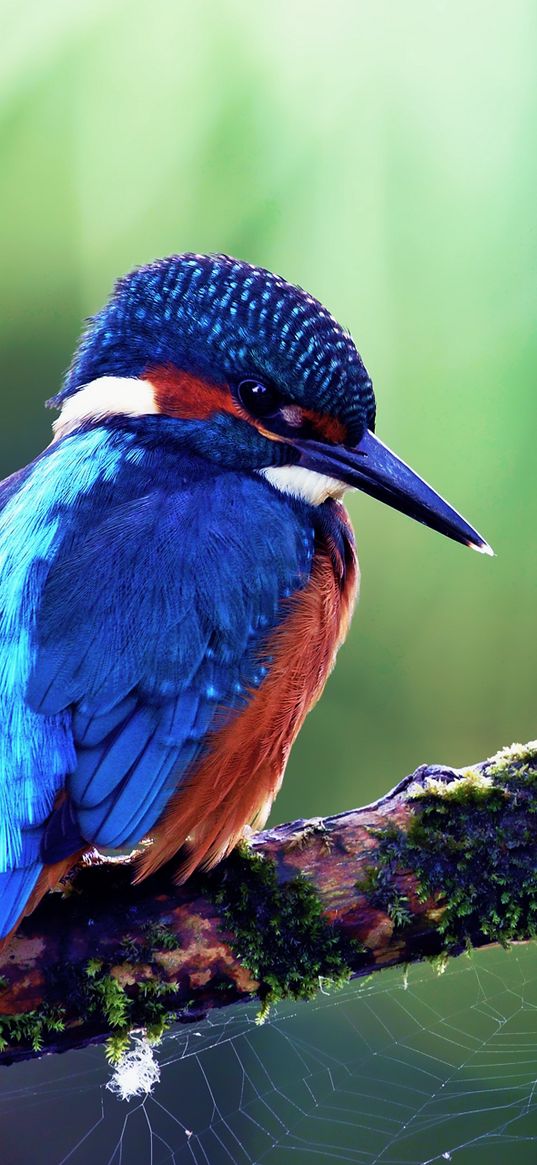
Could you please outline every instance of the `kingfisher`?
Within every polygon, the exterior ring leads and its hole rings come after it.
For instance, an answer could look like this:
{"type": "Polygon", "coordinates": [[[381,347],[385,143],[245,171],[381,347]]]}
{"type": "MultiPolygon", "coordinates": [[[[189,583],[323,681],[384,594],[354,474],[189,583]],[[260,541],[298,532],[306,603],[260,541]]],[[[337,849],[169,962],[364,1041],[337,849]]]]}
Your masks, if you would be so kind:
{"type": "Polygon", "coordinates": [[[489,545],[464,519],[376,437],[373,385],[351,336],[316,298],[271,272],[223,254],[181,254],[152,262],[119,279],[105,307],[89,321],[59,393],[47,403],[60,410],[48,448],[0,485],[0,937],[6,943],[24,914],[91,848],[130,850],[149,837],[137,860],[137,881],[177,855],[177,880],[184,881],[195,869],[212,867],[231,851],[248,827],[263,827],[282,781],[289,752],[308,712],[320,695],[349,626],[359,582],[354,536],[341,498],[347,489],[359,489],[459,542],[491,554],[489,545]]]}

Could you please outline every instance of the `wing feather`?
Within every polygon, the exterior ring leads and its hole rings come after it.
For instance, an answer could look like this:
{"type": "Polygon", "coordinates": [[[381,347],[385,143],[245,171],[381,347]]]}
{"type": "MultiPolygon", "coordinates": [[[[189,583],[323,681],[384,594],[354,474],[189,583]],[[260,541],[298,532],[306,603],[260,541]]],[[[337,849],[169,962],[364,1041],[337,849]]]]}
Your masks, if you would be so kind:
{"type": "Polygon", "coordinates": [[[154,487],[135,504],[129,500],[102,519],[83,539],[72,538],[67,553],[59,555],[45,586],[38,623],[39,651],[29,690],[33,708],[51,715],[70,708],[78,766],[65,782],[82,832],[89,842],[113,847],[131,844],[150,830],[206,743],[208,735],[244,703],[244,691],[260,682],[258,654],[261,642],[298,575],[307,582],[310,545],[306,545],[301,513],[283,505],[263,482],[227,473],[173,490],[154,487]]]}
{"type": "MultiPolygon", "coordinates": [[[[55,863],[82,837],[89,843],[118,847],[134,844],[150,831],[213,733],[244,705],[245,694],[263,680],[259,658],[265,636],[278,619],[285,597],[309,580],[314,534],[303,504],[284,499],[262,478],[213,469],[199,459],[181,456],[172,475],[169,457],[162,468],[153,453],[135,464],[138,477],[122,482],[116,497],[109,486],[104,507],[102,488],[86,489],[83,507],[70,513],[66,536],[59,540],[42,576],[36,603],[34,639],[24,697],[24,715],[44,727],[40,734],[51,741],[28,773],[33,788],[54,755],[56,778],[41,798],[42,808],[37,816],[17,810],[21,841],[10,863],[16,867],[22,848],[32,850],[31,869],[42,858],[55,863]],[[64,799],[54,808],[58,788],[64,799]]],[[[19,900],[36,881],[30,873],[19,878],[19,900]]],[[[6,883],[6,901],[16,900],[15,880],[6,883]]],[[[12,749],[26,747],[13,730],[12,749]]],[[[0,911],[0,934],[5,932],[5,920],[0,911]]]]}

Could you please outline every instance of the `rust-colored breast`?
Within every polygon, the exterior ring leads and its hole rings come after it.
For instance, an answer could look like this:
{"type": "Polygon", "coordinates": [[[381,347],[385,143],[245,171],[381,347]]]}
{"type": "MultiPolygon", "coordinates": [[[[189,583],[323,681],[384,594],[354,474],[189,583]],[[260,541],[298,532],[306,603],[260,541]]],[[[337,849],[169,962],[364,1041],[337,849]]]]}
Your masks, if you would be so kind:
{"type": "Polygon", "coordinates": [[[263,827],[283,778],[288,753],[305,717],[322,692],[339,647],[346,635],[357,589],[358,574],[357,561],[349,539],[345,561],[326,537],[315,554],[311,579],[307,587],[288,600],[288,614],[265,645],[263,654],[271,657],[270,671],[259,689],[254,691],[246,708],[213,737],[210,748],[177,793],[154,831],[154,845],[146,851],[139,865],[138,881],[170,859],[185,842],[188,852],[179,871],[180,880],[186,879],[198,866],[211,867],[235,846],[247,824],[263,827]]]}

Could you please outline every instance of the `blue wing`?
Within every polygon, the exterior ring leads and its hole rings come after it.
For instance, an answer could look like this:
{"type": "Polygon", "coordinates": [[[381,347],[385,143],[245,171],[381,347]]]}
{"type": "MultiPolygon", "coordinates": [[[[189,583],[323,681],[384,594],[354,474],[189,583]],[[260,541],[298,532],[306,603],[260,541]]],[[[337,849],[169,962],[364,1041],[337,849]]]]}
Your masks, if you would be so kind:
{"type": "Polygon", "coordinates": [[[81,435],[78,441],[66,441],[44,454],[0,486],[0,736],[0,935],[7,933],[16,920],[41,871],[40,850],[43,826],[50,813],[67,774],[77,763],[68,713],[46,718],[31,708],[27,698],[28,684],[34,662],[37,609],[47,573],[65,536],[78,516],[80,502],[89,497],[101,480],[110,486],[123,455],[109,434],[97,430],[81,435]]]}
{"type": "Polygon", "coordinates": [[[159,460],[145,452],[127,462],[124,455],[104,486],[100,471],[74,507],[64,505],[61,543],[52,545],[41,576],[24,697],[24,714],[32,720],[32,732],[24,731],[22,743],[11,737],[12,753],[20,744],[28,762],[25,777],[32,799],[31,810],[10,823],[15,848],[5,864],[10,871],[3,888],[0,934],[8,929],[2,914],[13,915],[27,895],[31,870],[60,859],[88,842],[111,847],[131,846],[151,830],[178,784],[203,747],[208,732],[243,704],[246,691],[263,680],[258,658],[260,643],[279,616],[282,598],[308,581],[314,536],[301,505],[284,501],[263,480],[226,471],[210,474],[205,463],[196,458],[166,459],[160,450],[159,460]],[[61,789],[69,795],[53,807],[61,789]],[[16,851],[16,828],[22,841],[16,851]]]}

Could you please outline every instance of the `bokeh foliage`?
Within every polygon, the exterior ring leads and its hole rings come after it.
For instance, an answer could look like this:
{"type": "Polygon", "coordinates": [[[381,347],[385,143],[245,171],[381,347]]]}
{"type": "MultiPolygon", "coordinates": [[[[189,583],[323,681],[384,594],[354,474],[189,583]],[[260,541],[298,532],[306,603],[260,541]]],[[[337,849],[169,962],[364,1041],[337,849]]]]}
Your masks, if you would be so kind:
{"type": "Polygon", "coordinates": [[[472,761],[513,739],[535,737],[534,689],[536,485],[534,439],[537,418],[535,305],[537,284],[535,6],[530,0],[509,3],[341,0],[315,5],[306,0],[255,5],[244,0],[112,0],[3,0],[0,99],[2,245],[0,347],[3,416],[0,457],[3,476],[31,458],[48,439],[50,420],[40,403],[56,390],[84,318],[98,307],[118,274],[159,254],[185,250],[224,250],[270,267],[312,290],[351,328],[377,386],[379,434],[472,520],[498,551],[494,561],[470,553],[364,497],[351,498],[363,569],[362,599],[350,638],[322,701],[301,734],[274,817],[330,813],[369,799],[423,760],[472,761]]]}

